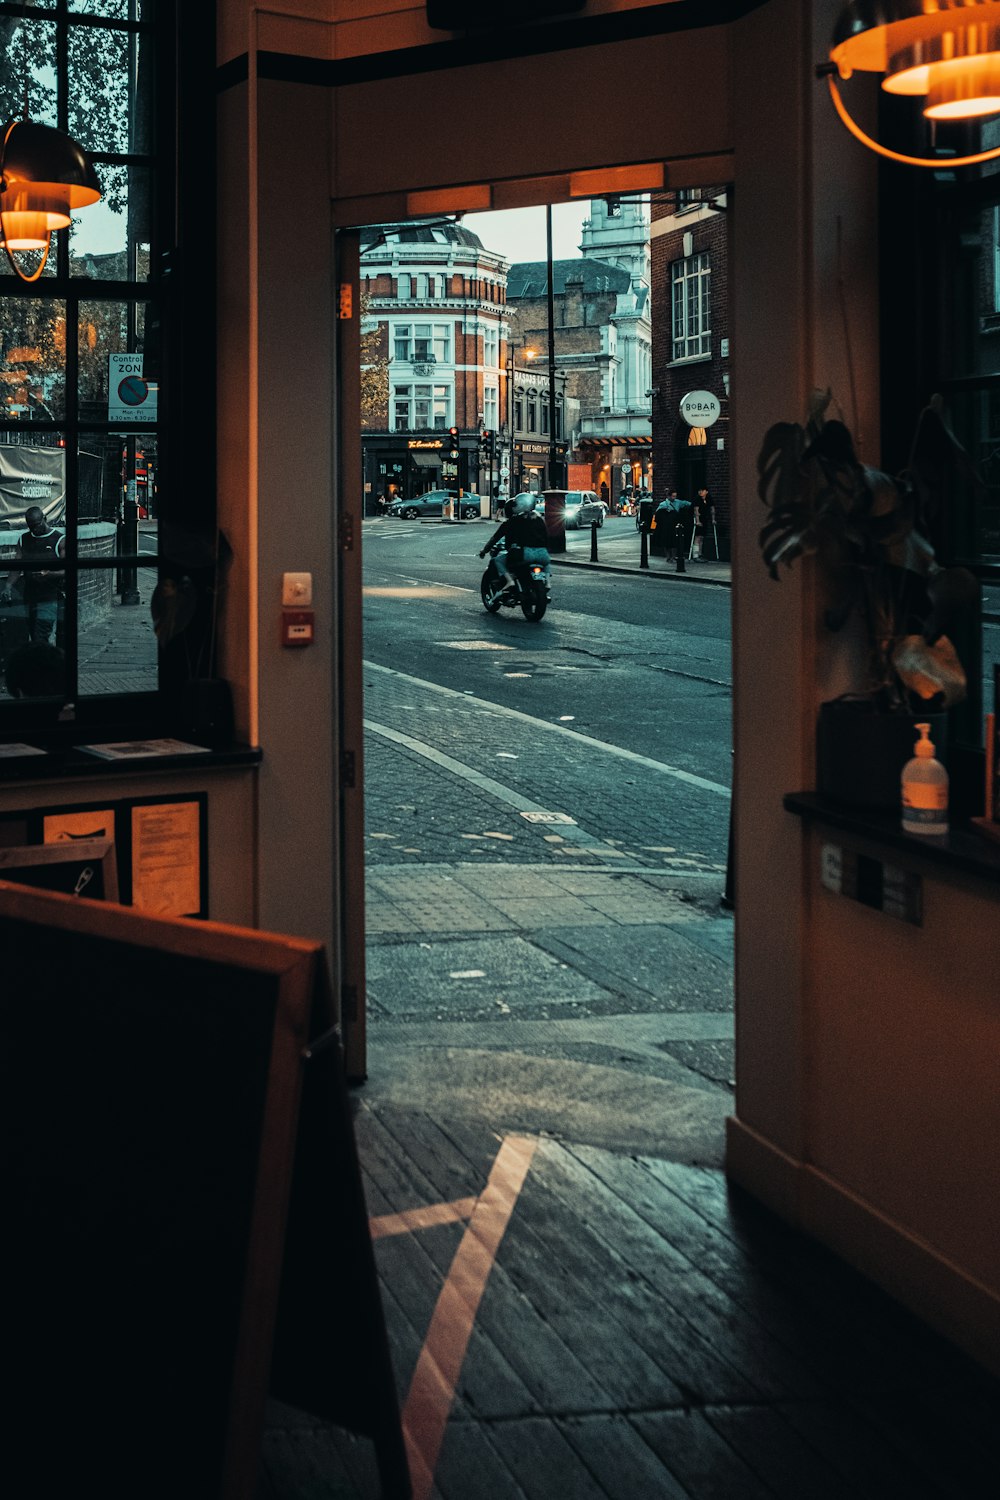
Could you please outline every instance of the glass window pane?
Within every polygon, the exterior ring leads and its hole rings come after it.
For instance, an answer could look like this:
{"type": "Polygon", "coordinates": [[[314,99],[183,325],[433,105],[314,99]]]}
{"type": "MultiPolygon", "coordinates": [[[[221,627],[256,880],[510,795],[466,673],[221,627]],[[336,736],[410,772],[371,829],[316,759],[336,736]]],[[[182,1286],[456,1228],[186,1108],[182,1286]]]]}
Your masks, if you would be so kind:
{"type": "Polygon", "coordinates": [[[158,648],[150,607],[157,580],[156,568],[139,566],[124,573],[125,589],[121,588],[122,580],[114,568],[81,571],[79,582],[78,627],[78,693],[82,697],[156,691],[157,685],[158,648]]]}
{"type": "Polygon", "coordinates": [[[115,300],[104,302],[87,300],[80,303],[78,332],[79,362],[79,409],[81,420],[111,421],[150,424],[156,421],[158,390],[158,368],[154,355],[145,349],[146,304],[115,300]],[[135,361],[125,362],[120,356],[135,354],[135,361]],[[130,319],[134,322],[134,329],[129,327],[130,319]]]}
{"type": "Polygon", "coordinates": [[[56,81],[56,27],[54,22],[5,17],[0,27],[3,61],[0,76],[0,119],[6,121],[26,115],[35,123],[57,126],[56,81]]]}
{"type": "Polygon", "coordinates": [[[51,299],[4,298],[0,306],[0,404],[3,421],[29,424],[35,421],[63,421],[66,414],[65,352],[66,311],[64,302],[51,299]]]}
{"type": "Polygon", "coordinates": [[[97,169],[103,195],[101,201],[76,213],[70,229],[70,274],[103,280],[148,280],[150,275],[152,172],[144,167],[130,167],[102,164],[97,169]]]}
{"type": "Polygon", "coordinates": [[[149,150],[149,87],[145,84],[142,52],[148,53],[151,43],[130,33],[113,29],[71,26],[69,30],[69,131],[88,152],[140,152],[149,150]]]}
{"type": "Polygon", "coordinates": [[[76,12],[122,20],[133,19],[148,21],[155,18],[155,0],[69,0],[68,6],[69,12],[76,12]]]}

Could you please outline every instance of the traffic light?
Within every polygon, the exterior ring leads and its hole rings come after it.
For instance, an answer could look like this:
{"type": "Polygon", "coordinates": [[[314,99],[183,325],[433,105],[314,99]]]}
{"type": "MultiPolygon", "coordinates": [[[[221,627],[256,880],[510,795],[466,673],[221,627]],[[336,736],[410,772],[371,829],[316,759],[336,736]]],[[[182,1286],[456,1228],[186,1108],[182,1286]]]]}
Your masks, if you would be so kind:
{"type": "Polygon", "coordinates": [[[479,439],[480,457],[485,461],[493,458],[495,451],[495,433],[491,430],[484,428],[480,430],[479,439]]]}
{"type": "Polygon", "coordinates": [[[459,457],[459,429],[455,426],[449,427],[449,458],[453,460],[457,461],[459,457]]]}

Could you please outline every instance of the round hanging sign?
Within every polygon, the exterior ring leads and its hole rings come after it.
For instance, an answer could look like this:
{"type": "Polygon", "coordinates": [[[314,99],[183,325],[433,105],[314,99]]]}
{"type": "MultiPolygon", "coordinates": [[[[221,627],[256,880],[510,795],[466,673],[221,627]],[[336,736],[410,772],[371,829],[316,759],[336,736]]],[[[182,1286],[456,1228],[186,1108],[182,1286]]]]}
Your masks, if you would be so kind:
{"type": "Polygon", "coordinates": [[[707,428],[715,423],[721,415],[721,403],[713,393],[705,390],[695,390],[685,395],[681,400],[679,410],[682,417],[690,427],[707,428]]]}

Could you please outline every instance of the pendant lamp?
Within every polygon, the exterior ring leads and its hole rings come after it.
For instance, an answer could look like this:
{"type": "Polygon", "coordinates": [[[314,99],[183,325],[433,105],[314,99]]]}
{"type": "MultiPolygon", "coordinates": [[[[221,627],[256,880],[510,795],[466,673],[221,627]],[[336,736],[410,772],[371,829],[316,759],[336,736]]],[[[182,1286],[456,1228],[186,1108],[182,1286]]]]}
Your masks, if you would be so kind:
{"type": "Polygon", "coordinates": [[[52,231],[70,225],[71,211],[97,202],[101,195],[100,185],[88,156],[72,137],[54,128],[25,120],[14,120],[4,126],[0,152],[0,242],[17,277],[29,283],[39,278],[47,259],[52,231]],[[15,262],[15,252],[42,251],[42,260],[30,274],[15,262]]]}
{"type": "Polygon", "coordinates": [[[974,120],[1000,114],[1000,0],[852,0],[842,12],[835,28],[829,61],[816,71],[826,77],[833,103],[844,125],[867,147],[886,158],[909,165],[937,168],[973,165],[1000,157],[1000,146],[963,157],[917,157],[893,151],[866,134],[848,112],[836,80],[848,80],[856,70],[883,74],[882,89],[891,93],[925,99],[923,114],[931,120],[951,121],[974,120]]]}

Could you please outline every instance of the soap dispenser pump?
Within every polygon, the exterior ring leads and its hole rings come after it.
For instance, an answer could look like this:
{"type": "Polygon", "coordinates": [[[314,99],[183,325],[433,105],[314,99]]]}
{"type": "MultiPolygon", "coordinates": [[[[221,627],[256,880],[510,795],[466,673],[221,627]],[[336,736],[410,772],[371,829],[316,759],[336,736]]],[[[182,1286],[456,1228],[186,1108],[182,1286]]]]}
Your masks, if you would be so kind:
{"type": "Polygon", "coordinates": [[[902,803],[902,826],[905,832],[923,835],[944,835],[948,833],[948,814],[949,780],[947,769],[935,758],[935,747],[930,738],[930,723],[917,723],[915,727],[921,734],[914,747],[914,756],[903,768],[901,779],[902,803]]]}

